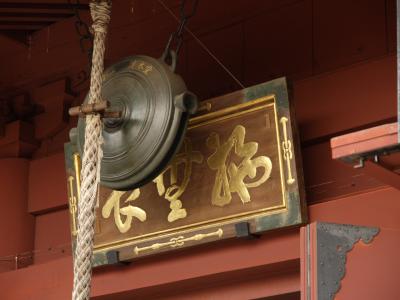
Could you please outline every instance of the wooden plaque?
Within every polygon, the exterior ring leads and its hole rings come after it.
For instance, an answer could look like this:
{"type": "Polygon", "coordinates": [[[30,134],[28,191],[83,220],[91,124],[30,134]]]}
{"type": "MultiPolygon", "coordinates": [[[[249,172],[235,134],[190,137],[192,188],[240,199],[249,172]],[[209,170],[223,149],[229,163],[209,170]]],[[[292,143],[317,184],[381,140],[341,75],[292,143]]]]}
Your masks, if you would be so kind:
{"type": "MultiPolygon", "coordinates": [[[[154,181],[138,189],[126,192],[114,191],[101,186],[99,192],[96,213],[96,227],[94,260],[96,265],[108,264],[195,245],[229,238],[250,236],[274,229],[302,224],[305,220],[304,197],[300,155],[289,106],[287,86],[284,77],[275,80],[203,102],[199,114],[191,119],[185,140],[180,150],[171,163],[154,181]]],[[[72,239],[76,238],[77,224],[77,203],[79,199],[79,186],[80,158],[75,146],[69,142],[65,148],[71,221],[72,239]]]]}

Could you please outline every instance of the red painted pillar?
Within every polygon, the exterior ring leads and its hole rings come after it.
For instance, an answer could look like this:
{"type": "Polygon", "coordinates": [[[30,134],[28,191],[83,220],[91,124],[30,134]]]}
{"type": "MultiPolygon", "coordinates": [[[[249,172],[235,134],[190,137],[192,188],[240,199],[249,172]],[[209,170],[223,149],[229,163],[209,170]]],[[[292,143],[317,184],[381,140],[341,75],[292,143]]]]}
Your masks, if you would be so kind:
{"type": "MultiPolygon", "coordinates": [[[[28,213],[28,186],[29,160],[18,158],[5,158],[0,160],[0,209],[1,213],[0,222],[0,236],[2,237],[0,251],[0,272],[15,269],[17,262],[15,258],[17,254],[32,251],[34,238],[34,217],[28,213]]],[[[23,266],[27,261],[27,257],[18,258],[18,264],[23,266]]]]}

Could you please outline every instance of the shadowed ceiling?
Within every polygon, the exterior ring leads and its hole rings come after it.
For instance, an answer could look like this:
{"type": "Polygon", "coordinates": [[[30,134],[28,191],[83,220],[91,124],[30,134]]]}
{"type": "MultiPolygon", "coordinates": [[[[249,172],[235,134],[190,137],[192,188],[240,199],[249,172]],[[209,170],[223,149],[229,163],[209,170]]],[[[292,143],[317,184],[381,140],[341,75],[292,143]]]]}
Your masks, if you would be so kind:
{"type": "Polygon", "coordinates": [[[0,33],[19,42],[26,44],[29,36],[36,31],[40,30],[54,23],[70,17],[74,15],[71,5],[72,2],[76,8],[80,10],[88,10],[89,8],[87,2],[89,1],[81,1],[71,0],[71,4],[68,0],[49,0],[45,1],[41,0],[34,0],[26,1],[15,0],[11,1],[0,1],[0,33]]]}

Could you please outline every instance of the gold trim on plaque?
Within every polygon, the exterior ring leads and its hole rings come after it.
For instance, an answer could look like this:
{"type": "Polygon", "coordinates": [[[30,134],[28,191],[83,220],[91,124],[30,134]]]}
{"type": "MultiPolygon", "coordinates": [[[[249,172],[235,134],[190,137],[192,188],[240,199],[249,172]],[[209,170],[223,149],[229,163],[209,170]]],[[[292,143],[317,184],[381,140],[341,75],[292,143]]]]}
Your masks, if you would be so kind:
{"type": "Polygon", "coordinates": [[[75,180],[73,176],[69,176],[68,178],[69,196],[69,209],[72,221],[71,224],[72,229],[71,232],[72,235],[75,236],[77,235],[77,222],[76,218],[77,210],[77,200],[75,196],[73,184],[74,179],[75,180]]]}
{"type": "MultiPolygon", "coordinates": [[[[232,220],[239,222],[246,221],[253,216],[244,216],[242,217],[235,215],[227,218],[219,218],[224,221],[208,224],[206,224],[210,222],[208,221],[201,222],[189,225],[151,233],[126,239],[94,246],[94,253],[99,253],[116,249],[120,247],[126,247],[130,246],[134,244],[142,243],[155,238],[151,236],[155,236],[163,234],[163,238],[168,236],[172,236],[177,234],[181,234],[190,233],[194,231],[204,230],[210,228],[214,228],[218,226],[222,226],[232,224],[232,220]]],[[[272,215],[286,211],[287,211],[287,207],[280,205],[279,206],[271,207],[265,212],[260,210],[255,212],[251,212],[249,213],[255,217],[259,218],[272,215]]]]}
{"type": "Polygon", "coordinates": [[[295,180],[292,174],[291,165],[291,161],[293,157],[292,148],[292,143],[290,139],[288,139],[287,129],[287,125],[288,119],[289,118],[283,117],[280,119],[280,123],[281,123],[283,128],[284,140],[282,141],[283,155],[284,158],[286,162],[287,168],[287,179],[286,181],[288,185],[294,184],[295,180]]]}
{"type": "Polygon", "coordinates": [[[139,247],[135,247],[133,252],[137,255],[138,255],[143,251],[153,250],[157,250],[168,246],[172,248],[180,247],[184,246],[185,243],[191,241],[200,241],[206,238],[211,237],[215,237],[221,238],[223,234],[223,231],[220,227],[218,230],[213,232],[207,233],[196,234],[190,237],[185,238],[184,236],[180,236],[172,238],[167,242],[161,243],[157,243],[150,245],[152,246],[139,247]]]}
{"type": "Polygon", "coordinates": [[[283,206],[287,209],[286,197],[286,193],[284,181],[283,166],[283,162],[281,149],[281,145],[280,141],[281,141],[279,129],[278,118],[278,114],[275,101],[275,97],[274,100],[274,104],[273,102],[274,108],[274,113],[275,123],[277,142],[278,150],[279,156],[278,154],[279,161],[280,173],[281,183],[281,187],[283,199],[283,206]]]}
{"type": "Polygon", "coordinates": [[[270,105],[274,105],[275,101],[275,95],[270,95],[254,100],[250,101],[230,107],[206,114],[196,117],[190,118],[188,129],[196,128],[197,127],[210,124],[215,122],[229,119],[237,117],[241,115],[260,110],[265,108],[270,105]]]}
{"type": "Polygon", "coordinates": [[[212,104],[209,102],[201,102],[197,111],[198,113],[201,112],[205,112],[203,111],[209,112],[212,108],[212,104]]]}
{"type": "Polygon", "coordinates": [[[76,183],[77,197],[77,201],[81,200],[80,199],[80,186],[81,180],[80,175],[81,165],[80,156],[78,153],[74,153],[73,155],[74,167],[76,183]]]}

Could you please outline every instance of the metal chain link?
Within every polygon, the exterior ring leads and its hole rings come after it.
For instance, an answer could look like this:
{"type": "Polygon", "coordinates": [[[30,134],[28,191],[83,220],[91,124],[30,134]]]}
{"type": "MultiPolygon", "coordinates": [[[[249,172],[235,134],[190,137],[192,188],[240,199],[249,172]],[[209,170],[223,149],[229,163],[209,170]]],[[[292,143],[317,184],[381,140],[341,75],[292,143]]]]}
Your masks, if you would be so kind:
{"type": "Polygon", "coordinates": [[[70,4],[71,9],[74,13],[76,20],[74,24],[76,32],[80,38],[79,43],[80,43],[80,47],[82,52],[87,54],[88,60],[88,74],[90,74],[92,57],[93,51],[93,35],[88,24],[84,22],[81,18],[79,10],[80,5],[81,5],[79,0],[75,0],[75,3],[72,2],[72,0],[68,0],[69,6],[70,4]]]}
{"type": "Polygon", "coordinates": [[[194,16],[196,12],[198,5],[199,0],[192,0],[190,1],[192,5],[187,10],[187,0],[182,0],[180,6],[180,22],[176,31],[171,34],[165,48],[163,57],[169,57],[171,50],[173,50],[176,54],[177,57],[180,51],[183,41],[183,35],[186,24],[190,18],[194,16]],[[172,49],[173,43],[175,46],[175,50],[172,49]]]}

